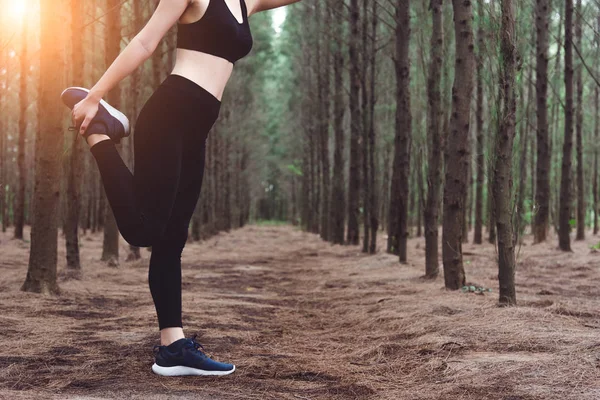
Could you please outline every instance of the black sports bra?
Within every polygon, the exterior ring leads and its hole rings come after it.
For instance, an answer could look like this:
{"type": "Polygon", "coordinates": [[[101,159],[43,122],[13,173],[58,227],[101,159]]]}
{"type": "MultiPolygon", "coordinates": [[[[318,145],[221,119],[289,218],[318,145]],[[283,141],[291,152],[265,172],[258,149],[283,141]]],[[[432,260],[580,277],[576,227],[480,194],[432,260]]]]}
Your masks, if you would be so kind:
{"type": "Polygon", "coordinates": [[[233,63],[247,55],[252,47],[253,41],[248,22],[245,0],[240,0],[243,22],[239,23],[224,0],[209,0],[209,4],[203,16],[196,22],[184,24],[178,24],[177,39],[177,48],[188,49],[203,52],[223,58],[233,63]]]}

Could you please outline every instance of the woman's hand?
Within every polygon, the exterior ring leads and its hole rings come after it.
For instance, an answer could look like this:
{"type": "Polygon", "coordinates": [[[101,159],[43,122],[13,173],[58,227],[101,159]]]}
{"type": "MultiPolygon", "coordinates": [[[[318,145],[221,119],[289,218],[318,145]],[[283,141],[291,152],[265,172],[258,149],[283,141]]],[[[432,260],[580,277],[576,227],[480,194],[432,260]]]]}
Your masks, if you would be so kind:
{"type": "Polygon", "coordinates": [[[72,114],[72,121],[76,127],[80,125],[79,132],[83,135],[88,127],[90,122],[94,117],[98,111],[99,101],[95,100],[89,96],[79,102],[73,107],[72,114]]]}

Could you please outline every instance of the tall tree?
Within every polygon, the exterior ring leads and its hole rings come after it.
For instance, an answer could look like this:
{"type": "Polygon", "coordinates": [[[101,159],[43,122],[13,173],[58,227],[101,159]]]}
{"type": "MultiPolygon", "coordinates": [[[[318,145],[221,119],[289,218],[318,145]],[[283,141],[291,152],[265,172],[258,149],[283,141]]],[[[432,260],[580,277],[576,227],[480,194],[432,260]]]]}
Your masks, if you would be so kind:
{"type": "MultiPolygon", "coordinates": [[[[333,108],[334,153],[334,155],[331,201],[330,208],[331,215],[330,220],[331,225],[329,231],[331,241],[336,244],[343,244],[344,240],[345,216],[344,171],[344,131],[343,124],[345,108],[344,101],[343,73],[344,67],[343,41],[335,41],[333,44],[333,67],[334,85],[333,108]]],[[[336,2],[335,15],[335,27],[336,35],[340,36],[343,32],[343,25],[341,16],[344,14],[345,7],[343,2],[336,2]]]]}
{"type": "Polygon", "coordinates": [[[408,212],[410,168],[410,144],[412,123],[410,101],[410,62],[409,55],[410,33],[410,0],[399,0],[396,9],[396,24],[395,28],[396,44],[395,64],[396,80],[396,105],[394,157],[390,195],[388,252],[391,249],[398,253],[400,262],[407,262],[408,212]]]}
{"type": "Polygon", "coordinates": [[[564,251],[571,251],[570,238],[571,199],[570,197],[572,153],[573,119],[573,58],[572,54],[573,32],[573,0],[565,0],[565,38],[564,45],[565,53],[564,57],[565,70],[564,74],[565,92],[565,112],[564,131],[563,154],[561,170],[560,202],[559,209],[559,227],[558,231],[559,241],[559,248],[564,251]]]}
{"type": "Polygon", "coordinates": [[[362,154],[362,173],[363,215],[363,252],[368,253],[370,241],[370,208],[369,204],[370,194],[374,189],[370,184],[369,175],[369,121],[370,117],[369,96],[368,90],[369,84],[369,77],[368,73],[370,58],[369,53],[370,51],[368,43],[368,22],[369,0],[362,0],[363,7],[362,20],[362,44],[361,48],[362,58],[361,67],[362,85],[361,89],[362,99],[362,130],[361,134],[362,154]]]}
{"type": "MultiPolygon", "coordinates": [[[[107,0],[107,4],[105,40],[105,65],[110,65],[120,53],[121,31],[121,4],[120,0],[107,0]]],[[[108,202],[106,200],[104,208],[105,215],[104,226],[104,233],[103,250],[101,259],[108,262],[109,265],[114,266],[119,265],[119,233],[115,218],[108,202]]],[[[120,87],[116,85],[107,95],[108,102],[117,108],[120,108],[121,98],[120,87]]]]}
{"type": "Polygon", "coordinates": [[[477,57],[476,112],[476,121],[477,125],[476,138],[477,153],[476,166],[475,213],[474,244],[482,244],[483,238],[483,189],[485,177],[485,156],[484,152],[485,146],[483,106],[484,98],[483,88],[484,60],[484,37],[485,33],[483,23],[483,0],[478,0],[478,18],[477,41],[477,57]]]}
{"type": "Polygon", "coordinates": [[[57,263],[58,215],[60,160],[61,149],[63,144],[63,107],[56,95],[64,89],[64,76],[65,62],[63,28],[68,0],[40,0],[40,70],[38,106],[39,130],[36,136],[35,149],[36,164],[33,203],[30,257],[26,279],[20,290],[48,294],[56,294],[60,292],[56,279],[57,263]]]}
{"type": "MultiPolygon", "coordinates": [[[[576,110],[576,143],[577,165],[577,210],[576,219],[577,225],[576,236],[576,240],[585,240],[585,213],[586,215],[585,195],[583,157],[583,95],[582,72],[582,64],[580,60],[577,64],[576,77],[576,99],[577,103],[576,110]]],[[[581,0],[577,0],[576,36],[576,44],[578,49],[582,49],[582,7],[581,0]]]]}
{"type": "MultiPolygon", "coordinates": [[[[75,140],[70,142],[69,164],[67,174],[67,205],[65,223],[66,255],[67,261],[67,267],[76,270],[81,268],[80,261],[78,233],[79,228],[81,184],[83,169],[82,142],[76,132],[75,140]]],[[[82,30],[82,19],[77,17],[84,14],[83,3],[81,0],[71,0],[71,39],[72,49],[71,56],[73,76],[73,85],[79,86],[83,86],[84,65],[83,38],[81,34],[82,30]]]]}
{"type": "MultiPolygon", "coordinates": [[[[598,210],[599,212],[598,203],[598,146],[594,146],[593,179],[593,232],[595,236],[598,232],[598,210]]],[[[594,85],[594,112],[595,116],[594,131],[594,142],[597,143],[600,136],[600,89],[598,85],[594,85]]],[[[597,77],[598,76],[600,52],[600,39],[596,34],[595,41],[595,62],[594,64],[597,77]]],[[[600,30],[600,3],[598,11],[597,9],[596,23],[595,27],[596,31],[600,30]]]]}
{"type": "MultiPolygon", "coordinates": [[[[320,134],[320,146],[321,153],[320,157],[322,173],[322,188],[323,186],[320,232],[321,237],[325,240],[329,240],[330,197],[330,173],[329,150],[330,104],[330,67],[331,41],[327,38],[325,41],[322,57],[318,59],[323,62],[319,72],[319,94],[321,114],[319,134],[320,134]]],[[[331,21],[331,14],[326,8],[322,12],[319,5],[319,19],[323,13],[324,25],[330,31],[331,21]]]]}
{"type": "MultiPolygon", "coordinates": [[[[138,102],[139,102],[141,87],[142,69],[139,68],[133,72],[131,78],[131,86],[130,90],[131,94],[131,115],[137,119],[139,108],[138,102]]],[[[133,1],[134,34],[136,34],[142,29],[144,21],[143,10],[139,1],[133,1]]],[[[127,149],[127,155],[126,159],[129,161],[128,166],[134,171],[134,151],[133,140],[126,141],[127,149]]],[[[126,257],[127,261],[141,259],[140,248],[129,244],[129,252],[126,257]]],[[[194,238],[194,240],[199,240],[198,233],[194,238]]]]}
{"type": "Polygon", "coordinates": [[[360,17],[358,0],[350,0],[350,38],[348,46],[349,53],[350,83],[350,92],[349,103],[351,124],[350,133],[350,149],[348,193],[348,216],[347,239],[347,244],[358,244],[359,240],[359,230],[358,221],[360,212],[359,207],[360,185],[360,152],[361,110],[359,106],[360,84],[361,78],[358,53],[358,45],[360,41],[359,30],[359,17],[360,17]]]}
{"type": "Polygon", "coordinates": [[[503,95],[500,131],[496,141],[496,149],[493,198],[495,203],[498,248],[499,282],[499,303],[504,304],[516,304],[515,285],[514,281],[515,273],[515,263],[512,210],[511,200],[512,196],[512,155],[515,132],[516,108],[515,82],[517,53],[516,49],[515,28],[515,19],[512,0],[502,0],[501,4],[502,12],[500,35],[500,42],[502,64],[499,85],[503,88],[502,97],[503,95]]]}
{"type": "Polygon", "coordinates": [[[428,143],[429,152],[428,163],[428,186],[427,201],[424,212],[426,253],[426,277],[433,278],[437,276],[439,272],[438,237],[438,214],[440,203],[440,193],[442,174],[442,164],[443,140],[442,127],[443,111],[441,105],[441,73],[443,65],[444,38],[443,15],[443,0],[431,0],[430,5],[432,16],[431,53],[427,85],[428,103],[428,143]]]}
{"type": "Polygon", "coordinates": [[[537,155],[535,207],[536,205],[535,221],[533,225],[534,242],[539,243],[545,241],[547,233],[550,207],[550,168],[551,156],[548,130],[547,107],[548,63],[548,41],[550,6],[550,0],[537,0],[536,5],[536,67],[537,128],[537,155]]]}
{"type": "Polygon", "coordinates": [[[25,215],[25,190],[27,179],[27,170],[25,164],[25,158],[26,148],[25,148],[27,129],[27,110],[28,106],[27,83],[29,69],[28,50],[28,14],[24,12],[22,20],[21,42],[20,61],[20,89],[19,93],[20,107],[19,132],[18,143],[18,152],[17,159],[19,175],[17,194],[15,204],[15,222],[14,237],[17,239],[23,239],[23,230],[25,215]]]}
{"type": "Polygon", "coordinates": [[[473,75],[475,68],[475,63],[472,24],[473,17],[471,1],[453,0],[456,51],[455,58],[455,75],[452,93],[452,109],[447,144],[446,172],[444,190],[444,208],[442,238],[442,247],[445,283],[446,288],[454,290],[458,289],[465,284],[465,275],[462,256],[462,227],[465,209],[464,199],[467,188],[468,165],[469,151],[470,102],[473,86],[473,75]]]}
{"type": "MultiPolygon", "coordinates": [[[[7,222],[7,215],[6,211],[7,199],[6,193],[7,167],[7,163],[5,154],[7,137],[6,130],[6,115],[3,113],[0,117],[0,182],[3,182],[0,186],[0,218],[2,221],[2,232],[6,232],[8,223],[7,222]]],[[[0,106],[3,110],[6,104],[7,91],[0,90],[0,106]]],[[[5,64],[7,48],[0,48],[0,61],[1,65],[5,64]]],[[[4,74],[3,85],[8,86],[8,68],[6,73],[4,74]]]]}
{"type": "Polygon", "coordinates": [[[377,70],[376,59],[376,50],[378,23],[378,1],[372,0],[372,7],[371,32],[370,72],[369,109],[369,178],[368,176],[370,192],[368,203],[370,222],[370,240],[369,253],[374,254],[376,251],[377,235],[379,224],[378,203],[376,176],[376,139],[375,114],[376,68],[377,70]]]}
{"type": "Polygon", "coordinates": [[[528,123],[530,115],[530,109],[529,105],[533,102],[533,68],[527,68],[528,77],[527,92],[527,96],[523,93],[519,101],[519,108],[521,112],[519,120],[520,141],[519,146],[521,151],[518,171],[519,181],[516,197],[517,198],[516,211],[514,218],[514,224],[515,240],[521,241],[526,224],[525,217],[525,202],[528,170],[527,169],[527,158],[529,151],[529,134],[530,128],[528,123]]]}

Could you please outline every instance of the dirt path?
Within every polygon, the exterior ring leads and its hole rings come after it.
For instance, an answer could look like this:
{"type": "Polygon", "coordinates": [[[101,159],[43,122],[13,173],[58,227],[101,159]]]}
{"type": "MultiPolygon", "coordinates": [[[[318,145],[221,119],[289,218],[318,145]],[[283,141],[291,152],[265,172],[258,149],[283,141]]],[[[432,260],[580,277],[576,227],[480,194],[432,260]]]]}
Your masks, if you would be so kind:
{"type": "MultiPolygon", "coordinates": [[[[553,244],[522,247],[519,259],[517,308],[498,308],[494,249],[491,245],[465,247],[468,280],[494,291],[484,295],[444,291],[442,277],[434,282],[421,281],[424,240],[410,240],[410,265],[399,265],[395,257],[381,252],[374,256],[363,256],[358,247],[332,246],[292,227],[248,227],[187,246],[183,255],[183,318],[186,335],[199,333],[199,340],[216,359],[236,363],[237,370],[233,375],[219,378],[190,377],[164,378],[151,373],[152,346],[158,343],[158,329],[147,283],[148,251],[142,250],[143,260],[111,268],[99,262],[101,234],[83,238],[84,273],[79,279],[72,279],[61,264],[59,270],[60,297],[48,297],[20,292],[28,261],[28,245],[9,240],[10,232],[0,238],[0,398],[12,399],[479,399],[600,399],[600,255],[588,248],[597,239],[574,243],[575,254],[561,254],[553,244]]],[[[64,242],[61,238],[59,259],[64,263],[64,242]]]]}

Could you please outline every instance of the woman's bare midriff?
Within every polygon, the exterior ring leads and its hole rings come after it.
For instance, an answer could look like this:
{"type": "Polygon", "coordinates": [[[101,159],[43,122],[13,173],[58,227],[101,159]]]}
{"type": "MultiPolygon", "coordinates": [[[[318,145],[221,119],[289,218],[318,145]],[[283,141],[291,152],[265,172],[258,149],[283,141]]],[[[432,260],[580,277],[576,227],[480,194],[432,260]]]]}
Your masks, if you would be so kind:
{"type": "Polygon", "coordinates": [[[194,82],[212,94],[220,101],[226,85],[231,75],[233,68],[233,64],[227,60],[210,54],[192,50],[178,48],[176,51],[176,60],[175,65],[171,73],[182,76],[194,82]]]}
{"type": "MultiPolygon", "coordinates": [[[[175,65],[171,73],[182,76],[194,82],[212,94],[220,101],[226,85],[231,75],[233,68],[233,64],[226,59],[202,52],[191,50],[178,48],[176,51],[176,60],[175,65]]],[[[193,0],[178,21],[181,24],[187,24],[194,23],[202,18],[208,7],[210,0],[193,0]]]]}

